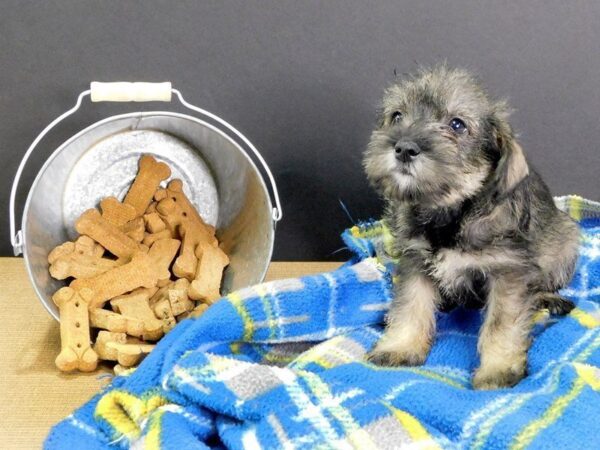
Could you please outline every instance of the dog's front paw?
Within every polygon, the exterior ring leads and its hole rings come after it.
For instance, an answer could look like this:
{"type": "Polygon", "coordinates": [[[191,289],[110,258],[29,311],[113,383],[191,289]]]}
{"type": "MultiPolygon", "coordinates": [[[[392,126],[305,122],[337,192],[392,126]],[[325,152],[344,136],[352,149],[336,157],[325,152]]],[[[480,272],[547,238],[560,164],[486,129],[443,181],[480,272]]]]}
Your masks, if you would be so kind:
{"type": "Polygon", "coordinates": [[[525,375],[525,364],[523,366],[492,370],[481,367],[476,370],[472,382],[474,388],[478,390],[491,390],[511,387],[517,384],[525,375]]]}
{"type": "Polygon", "coordinates": [[[393,367],[402,366],[414,366],[421,365],[424,363],[427,356],[427,350],[420,351],[384,348],[378,344],[367,356],[369,362],[379,366],[393,367]]]}

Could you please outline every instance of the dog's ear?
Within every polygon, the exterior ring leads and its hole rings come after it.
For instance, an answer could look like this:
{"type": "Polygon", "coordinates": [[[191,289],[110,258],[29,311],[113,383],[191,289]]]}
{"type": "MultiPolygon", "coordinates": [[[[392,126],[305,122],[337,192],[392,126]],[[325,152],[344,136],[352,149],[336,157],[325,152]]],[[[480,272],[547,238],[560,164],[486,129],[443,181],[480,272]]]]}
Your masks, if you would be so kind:
{"type": "Polygon", "coordinates": [[[491,151],[497,164],[493,175],[495,184],[498,190],[500,195],[505,195],[514,189],[523,179],[529,175],[529,167],[522,148],[515,138],[512,130],[507,120],[508,114],[503,105],[493,112],[488,119],[490,130],[489,142],[491,151]]]}

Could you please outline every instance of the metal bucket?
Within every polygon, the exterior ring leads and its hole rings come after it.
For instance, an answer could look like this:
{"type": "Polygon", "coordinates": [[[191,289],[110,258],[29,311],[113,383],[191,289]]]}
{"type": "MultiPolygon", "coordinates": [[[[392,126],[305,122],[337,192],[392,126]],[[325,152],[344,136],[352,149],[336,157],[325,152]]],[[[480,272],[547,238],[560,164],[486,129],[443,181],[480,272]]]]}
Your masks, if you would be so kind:
{"type": "Polygon", "coordinates": [[[23,253],[26,267],[38,297],[53,317],[58,319],[58,311],[50,297],[66,283],[51,278],[48,271],[47,255],[56,246],[75,237],[74,222],[84,210],[98,206],[100,199],[111,195],[122,199],[136,174],[140,154],[151,154],[171,166],[173,178],[182,178],[187,195],[206,221],[217,228],[217,236],[230,258],[230,264],[224,272],[222,294],[263,281],[272,254],[275,226],[282,216],[276,185],[269,167],[254,146],[236,129],[218,117],[186,102],[178,90],[172,89],[170,83],[92,83],[91,89],[80,94],[75,106],[47,126],[34,141],[26,153],[18,169],[12,188],[10,200],[11,241],[16,256],[23,253]],[[31,153],[48,131],[79,108],[83,98],[90,95],[92,101],[170,101],[173,93],[185,107],[197,113],[198,117],[172,112],[137,112],[109,117],[86,128],[58,147],[41,168],[30,189],[24,209],[21,230],[16,231],[15,212],[15,198],[22,171],[31,153]],[[250,155],[258,161],[269,179],[275,207],[264,180],[250,155]]]}

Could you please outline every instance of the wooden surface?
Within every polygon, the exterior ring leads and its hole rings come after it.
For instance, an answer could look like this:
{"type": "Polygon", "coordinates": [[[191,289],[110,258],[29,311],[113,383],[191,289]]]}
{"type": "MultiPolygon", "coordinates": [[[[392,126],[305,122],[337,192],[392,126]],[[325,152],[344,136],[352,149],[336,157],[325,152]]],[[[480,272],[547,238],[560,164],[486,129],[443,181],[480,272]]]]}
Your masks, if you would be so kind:
{"type": "MultiPolygon", "coordinates": [[[[31,449],[40,448],[49,428],[91,397],[107,380],[101,375],[110,371],[109,366],[102,366],[97,372],[89,374],[62,374],[54,367],[54,360],[60,349],[59,326],[45,310],[33,291],[22,258],[0,258],[0,302],[2,306],[0,317],[0,449],[31,449]]],[[[334,269],[340,263],[293,262],[271,263],[266,280],[292,277],[334,269]]]]}

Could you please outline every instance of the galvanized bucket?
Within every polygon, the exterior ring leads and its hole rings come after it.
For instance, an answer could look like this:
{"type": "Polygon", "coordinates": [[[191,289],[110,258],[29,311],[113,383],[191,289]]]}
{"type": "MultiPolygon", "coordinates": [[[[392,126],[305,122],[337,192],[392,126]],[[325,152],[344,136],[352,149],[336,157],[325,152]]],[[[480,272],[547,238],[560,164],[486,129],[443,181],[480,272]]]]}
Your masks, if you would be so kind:
{"type": "Polygon", "coordinates": [[[15,256],[23,253],[26,267],[38,297],[53,317],[58,319],[58,311],[50,297],[65,283],[51,278],[48,272],[47,254],[56,246],[75,237],[74,222],[84,210],[97,206],[101,198],[113,195],[122,199],[137,172],[137,163],[141,154],[152,154],[158,159],[166,162],[172,168],[172,178],[181,178],[184,182],[186,193],[206,221],[217,228],[217,236],[230,258],[230,264],[224,273],[222,293],[263,281],[272,253],[275,225],[283,217],[276,184],[268,166],[256,148],[235,128],[220,118],[186,102],[180,92],[167,83],[95,83],[79,95],[76,105],[48,125],[36,138],[25,154],[17,171],[10,195],[10,233],[15,256]],[[21,230],[16,231],[15,198],[22,172],[32,152],[45,135],[60,122],[77,111],[85,97],[90,96],[92,101],[170,101],[173,94],[182,105],[195,112],[197,116],[161,111],[131,113],[109,117],[90,126],[69,139],[55,150],[39,171],[30,189],[23,212],[21,230]],[[252,158],[259,162],[269,181],[275,206],[263,178],[252,158]]]}

